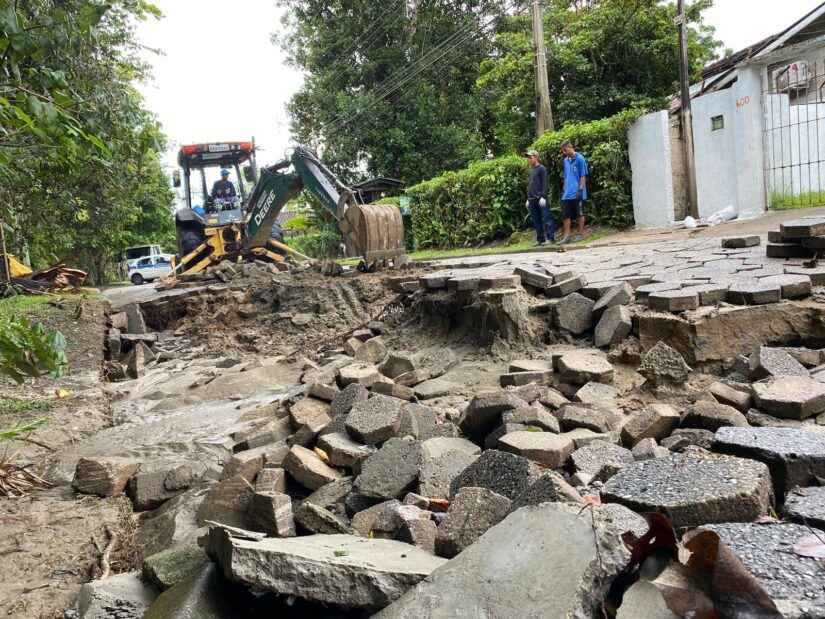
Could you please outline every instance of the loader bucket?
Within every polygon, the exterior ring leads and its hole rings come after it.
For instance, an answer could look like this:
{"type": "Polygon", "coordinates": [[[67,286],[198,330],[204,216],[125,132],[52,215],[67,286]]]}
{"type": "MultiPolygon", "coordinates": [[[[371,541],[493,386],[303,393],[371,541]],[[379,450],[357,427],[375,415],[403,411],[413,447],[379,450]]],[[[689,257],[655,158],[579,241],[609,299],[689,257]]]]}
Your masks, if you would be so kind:
{"type": "Polygon", "coordinates": [[[364,205],[350,204],[345,212],[341,227],[347,242],[348,253],[360,256],[367,262],[394,258],[406,254],[404,227],[400,210],[393,205],[376,204],[364,205]]]}

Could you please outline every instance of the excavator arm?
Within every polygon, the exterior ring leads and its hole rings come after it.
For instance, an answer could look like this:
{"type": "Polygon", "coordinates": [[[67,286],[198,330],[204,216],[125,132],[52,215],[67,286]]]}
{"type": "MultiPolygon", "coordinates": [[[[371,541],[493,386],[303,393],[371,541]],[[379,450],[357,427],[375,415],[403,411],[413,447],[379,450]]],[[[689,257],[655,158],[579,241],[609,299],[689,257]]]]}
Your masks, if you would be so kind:
{"type": "Polygon", "coordinates": [[[309,150],[303,147],[296,147],[289,159],[261,170],[261,176],[249,200],[245,239],[245,248],[249,251],[266,246],[269,241],[271,228],[286,203],[305,189],[313,193],[336,220],[343,236],[348,255],[360,257],[367,263],[398,257],[405,253],[404,240],[404,229],[400,211],[392,205],[364,205],[358,204],[352,191],[337,179],[335,175],[309,150]]]}

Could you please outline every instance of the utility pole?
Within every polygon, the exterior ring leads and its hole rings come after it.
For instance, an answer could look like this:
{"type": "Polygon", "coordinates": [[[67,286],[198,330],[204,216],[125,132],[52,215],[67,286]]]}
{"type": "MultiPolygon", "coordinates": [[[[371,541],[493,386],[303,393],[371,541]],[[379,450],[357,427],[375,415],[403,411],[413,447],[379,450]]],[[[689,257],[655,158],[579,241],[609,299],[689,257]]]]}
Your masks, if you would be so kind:
{"type": "Polygon", "coordinates": [[[687,18],[685,13],[684,0],[678,0],[676,22],[679,28],[680,66],[681,98],[681,121],[684,151],[689,212],[692,217],[699,219],[697,190],[691,103],[689,84],[689,70],[687,40],[687,18]]]}
{"type": "Polygon", "coordinates": [[[548,131],[554,131],[554,127],[551,102],[549,90],[549,84],[547,66],[547,53],[544,38],[541,0],[532,0],[532,19],[536,75],[537,105],[536,109],[537,123],[537,136],[539,137],[548,131]]]}

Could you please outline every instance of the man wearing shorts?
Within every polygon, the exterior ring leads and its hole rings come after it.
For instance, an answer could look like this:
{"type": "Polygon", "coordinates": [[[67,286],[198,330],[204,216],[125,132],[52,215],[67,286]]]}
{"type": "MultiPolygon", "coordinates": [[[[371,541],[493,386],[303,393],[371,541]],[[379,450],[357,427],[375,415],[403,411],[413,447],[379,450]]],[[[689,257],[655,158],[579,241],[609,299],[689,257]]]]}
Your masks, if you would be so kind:
{"type": "Polygon", "coordinates": [[[571,242],[570,234],[573,220],[577,220],[578,228],[578,234],[572,240],[573,242],[583,240],[585,224],[584,208],[587,200],[587,179],[589,172],[587,161],[581,154],[576,152],[571,143],[568,141],[563,143],[561,148],[564,159],[564,175],[562,199],[564,235],[559,244],[566,244],[571,242]]]}

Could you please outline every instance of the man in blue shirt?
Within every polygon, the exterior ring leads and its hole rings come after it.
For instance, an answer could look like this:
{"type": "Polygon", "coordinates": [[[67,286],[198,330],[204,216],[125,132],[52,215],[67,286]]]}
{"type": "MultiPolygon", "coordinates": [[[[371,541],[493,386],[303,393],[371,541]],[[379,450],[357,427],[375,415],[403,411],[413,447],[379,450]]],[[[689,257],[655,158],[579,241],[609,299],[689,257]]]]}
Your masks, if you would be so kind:
{"type": "Polygon", "coordinates": [[[587,161],[581,154],[577,153],[570,142],[566,141],[562,145],[561,149],[564,157],[564,175],[562,199],[563,213],[564,236],[559,244],[566,244],[571,242],[570,236],[571,232],[572,220],[576,218],[578,225],[578,234],[572,241],[579,241],[583,239],[585,224],[584,207],[588,198],[587,185],[587,180],[589,173],[587,161]]]}

